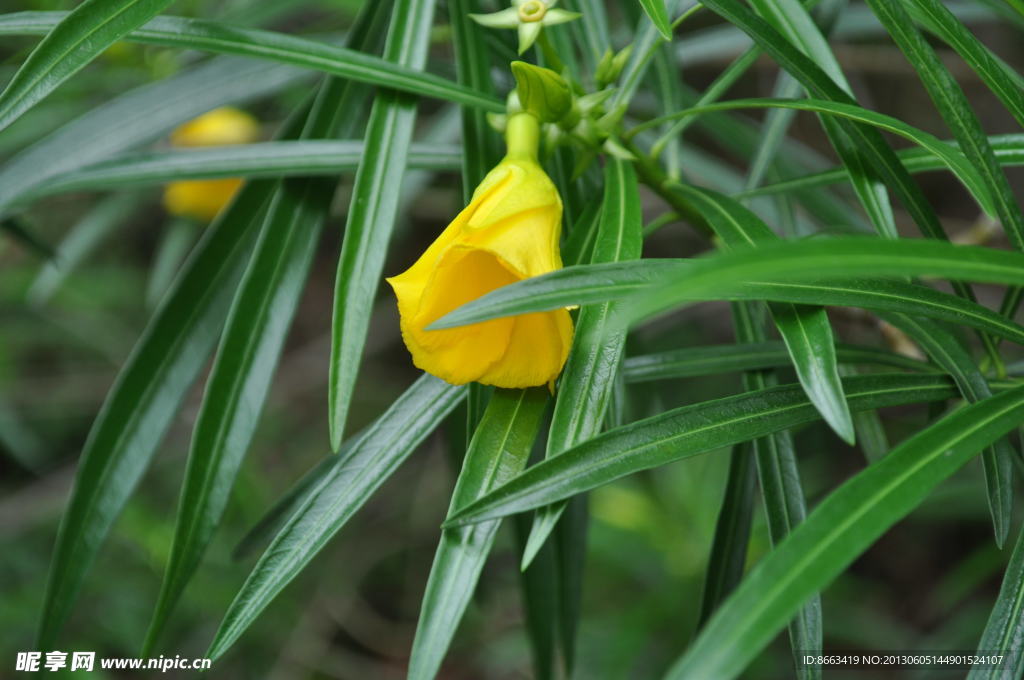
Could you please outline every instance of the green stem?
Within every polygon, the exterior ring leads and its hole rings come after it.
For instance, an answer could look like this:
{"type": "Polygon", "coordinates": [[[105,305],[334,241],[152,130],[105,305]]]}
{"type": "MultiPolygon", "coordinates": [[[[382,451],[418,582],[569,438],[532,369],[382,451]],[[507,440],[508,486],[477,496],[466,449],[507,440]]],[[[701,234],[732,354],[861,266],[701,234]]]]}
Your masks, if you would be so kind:
{"type": "Polygon", "coordinates": [[[680,216],[697,228],[706,235],[711,236],[713,233],[704,219],[688,200],[674,191],[673,186],[677,182],[668,176],[658,163],[653,160],[633,143],[625,140],[622,145],[634,156],[634,162],[639,180],[660,196],[680,216]]]}
{"type": "Polygon", "coordinates": [[[506,157],[532,160],[537,162],[540,137],[540,124],[538,119],[530,113],[522,112],[510,116],[507,123],[506,134],[507,152],[506,157]]]}

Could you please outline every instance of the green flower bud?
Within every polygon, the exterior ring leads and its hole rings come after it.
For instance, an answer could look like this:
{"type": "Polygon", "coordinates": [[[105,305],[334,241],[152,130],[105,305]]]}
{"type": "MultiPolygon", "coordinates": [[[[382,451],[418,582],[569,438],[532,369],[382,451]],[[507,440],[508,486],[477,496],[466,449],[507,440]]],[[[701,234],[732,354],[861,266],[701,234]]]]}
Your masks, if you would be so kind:
{"type": "Polygon", "coordinates": [[[572,110],[572,96],[568,83],[558,74],[552,70],[536,66],[520,61],[515,61],[510,65],[516,81],[519,100],[525,111],[533,114],[543,122],[558,122],[572,110]]]}

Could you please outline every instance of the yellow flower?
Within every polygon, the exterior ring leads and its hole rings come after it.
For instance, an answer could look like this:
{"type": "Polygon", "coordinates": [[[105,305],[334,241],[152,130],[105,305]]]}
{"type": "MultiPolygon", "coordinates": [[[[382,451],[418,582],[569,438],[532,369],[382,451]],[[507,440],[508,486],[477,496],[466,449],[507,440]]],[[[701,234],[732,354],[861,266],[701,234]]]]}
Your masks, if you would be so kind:
{"type": "Polygon", "coordinates": [[[457,328],[429,331],[424,328],[448,312],[499,287],[561,268],[559,245],[562,205],[556,189],[537,161],[539,122],[531,114],[519,113],[508,121],[508,154],[477,187],[470,202],[410,269],[388,280],[397,297],[403,337],[416,366],[451,383],[462,384],[474,381],[509,389],[551,384],[561,371],[569,351],[574,328],[566,309],[502,318],[457,328]]]}
{"type": "MultiPolygon", "coordinates": [[[[171,144],[180,147],[215,146],[248,143],[258,138],[259,127],[257,121],[245,112],[229,107],[222,107],[202,115],[180,126],[171,133],[171,144]]],[[[173,214],[208,221],[212,220],[232,198],[242,183],[239,178],[182,181],[170,183],[165,189],[163,201],[165,208],[173,214]]]]}

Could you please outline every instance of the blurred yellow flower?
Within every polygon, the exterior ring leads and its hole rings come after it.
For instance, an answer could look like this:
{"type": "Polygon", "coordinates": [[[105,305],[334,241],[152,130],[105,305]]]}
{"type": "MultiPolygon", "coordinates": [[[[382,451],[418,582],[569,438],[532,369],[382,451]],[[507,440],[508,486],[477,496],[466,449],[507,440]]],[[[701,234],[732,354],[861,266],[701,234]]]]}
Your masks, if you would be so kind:
{"type": "Polygon", "coordinates": [[[409,270],[388,280],[397,297],[403,337],[416,366],[451,383],[462,384],[474,381],[505,388],[520,388],[552,383],[562,370],[571,344],[573,328],[569,313],[564,309],[497,319],[458,328],[428,331],[425,327],[448,312],[499,287],[562,267],[559,245],[562,205],[557,190],[536,160],[540,125],[534,116],[522,112],[508,119],[508,153],[476,189],[469,203],[409,270]]]}
{"type": "MultiPolygon", "coordinates": [[[[171,145],[182,147],[215,146],[249,143],[258,137],[259,127],[257,121],[247,113],[230,107],[223,107],[211,111],[180,126],[171,133],[171,145]]],[[[242,183],[239,178],[210,180],[190,180],[170,183],[165,190],[163,200],[165,208],[172,214],[208,221],[212,220],[231,199],[242,183]]]]}

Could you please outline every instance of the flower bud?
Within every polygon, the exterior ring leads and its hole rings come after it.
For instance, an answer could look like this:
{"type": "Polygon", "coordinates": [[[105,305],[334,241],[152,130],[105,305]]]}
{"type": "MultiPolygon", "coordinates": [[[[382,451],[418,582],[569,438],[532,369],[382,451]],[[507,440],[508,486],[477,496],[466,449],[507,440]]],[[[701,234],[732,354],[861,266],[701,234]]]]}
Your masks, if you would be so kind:
{"type": "Polygon", "coordinates": [[[562,267],[559,245],[562,204],[556,188],[537,162],[539,123],[531,114],[521,113],[508,117],[509,154],[479,184],[470,202],[408,270],[388,280],[397,297],[403,338],[416,366],[451,383],[460,384],[475,381],[504,388],[520,388],[553,383],[563,367],[571,345],[573,330],[571,318],[565,309],[501,318],[451,329],[426,330],[431,323],[456,308],[499,287],[562,267]]]}
{"type": "Polygon", "coordinates": [[[523,110],[534,115],[543,122],[558,122],[571,111],[573,100],[569,86],[560,75],[549,69],[532,65],[521,61],[515,61],[510,65],[517,84],[516,90],[523,110]]]}

